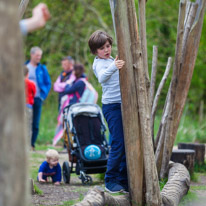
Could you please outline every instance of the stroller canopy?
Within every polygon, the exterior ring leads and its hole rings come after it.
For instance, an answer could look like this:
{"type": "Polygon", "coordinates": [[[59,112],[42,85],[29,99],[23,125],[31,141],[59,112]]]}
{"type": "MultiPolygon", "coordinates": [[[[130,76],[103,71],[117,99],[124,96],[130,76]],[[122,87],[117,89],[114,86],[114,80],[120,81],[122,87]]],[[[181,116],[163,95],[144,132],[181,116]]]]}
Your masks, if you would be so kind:
{"type": "Polygon", "coordinates": [[[67,120],[69,124],[70,131],[72,131],[73,126],[73,122],[72,119],[77,116],[80,115],[82,115],[92,117],[97,117],[99,116],[101,120],[102,124],[104,128],[104,130],[106,130],[106,126],[104,122],[104,118],[100,107],[96,104],[88,103],[76,103],[70,106],[69,107],[67,113],[67,120]]]}

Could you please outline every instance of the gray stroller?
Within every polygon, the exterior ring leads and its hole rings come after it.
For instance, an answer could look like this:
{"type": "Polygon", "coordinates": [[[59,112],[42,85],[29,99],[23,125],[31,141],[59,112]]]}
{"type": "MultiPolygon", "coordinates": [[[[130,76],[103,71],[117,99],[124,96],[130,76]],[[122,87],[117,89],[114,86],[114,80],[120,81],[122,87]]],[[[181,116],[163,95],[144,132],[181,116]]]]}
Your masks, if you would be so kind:
{"type": "Polygon", "coordinates": [[[76,173],[79,177],[84,185],[92,183],[92,178],[87,174],[103,173],[106,171],[108,155],[109,147],[105,135],[106,127],[104,121],[103,115],[101,109],[97,104],[85,103],[75,103],[77,104],[70,105],[64,108],[63,114],[64,118],[64,125],[65,131],[64,140],[67,147],[68,154],[69,158],[69,162],[67,161],[64,162],[62,167],[63,175],[64,182],[70,184],[70,177],[71,173],[76,173]]]}

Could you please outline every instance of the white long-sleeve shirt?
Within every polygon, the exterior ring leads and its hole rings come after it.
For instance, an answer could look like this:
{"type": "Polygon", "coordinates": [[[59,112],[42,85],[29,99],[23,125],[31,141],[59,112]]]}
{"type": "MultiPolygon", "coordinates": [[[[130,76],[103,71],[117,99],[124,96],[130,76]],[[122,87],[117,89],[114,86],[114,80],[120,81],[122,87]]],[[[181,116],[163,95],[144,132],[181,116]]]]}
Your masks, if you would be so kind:
{"type": "Polygon", "coordinates": [[[97,57],[95,57],[93,65],[93,69],[94,73],[102,87],[102,103],[105,104],[117,103],[121,103],[121,97],[119,81],[119,71],[117,67],[116,67],[114,63],[114,59],[111,57],[108,59],[101,59],[97,57]]]}

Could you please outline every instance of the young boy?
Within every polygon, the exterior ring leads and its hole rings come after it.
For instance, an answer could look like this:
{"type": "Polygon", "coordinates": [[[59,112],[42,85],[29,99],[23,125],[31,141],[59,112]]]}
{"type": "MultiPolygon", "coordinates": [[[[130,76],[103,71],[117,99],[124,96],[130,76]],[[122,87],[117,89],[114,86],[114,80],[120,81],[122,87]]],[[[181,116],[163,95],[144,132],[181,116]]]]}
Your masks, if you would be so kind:
{"type": "Polygon", "coordinates": [[[43,162],[40,166],[38,173],[37,181],[38,180],[40,182],[48,182],[48,177],[50,177],[52,178],[52,182],[56,185],[60,185],[61,179],[61,167],[59,163],[59,155],[57,151],[53,149],[50,149],[46,152],[46,156],[47,160],[43,162]]]}
{"type": "Polygon", "coordinates": [[[32,126],[33,112],[34,97],[36,93],[36,87],[34,82],[28,79],[28,69],[25,65],[24,68],[24,77],[25,87],[26,103],[26,112],[27,120],[28,130],[28,134],[31,141],[32,130],[32,126]]]}
{"type": "Polygon", "coordinates": [[[123,66],[125,62],[122,60],[118,60],[117,56],[114,60],[111,56],[111,52],[113,39],[107,33],[103,31],[97,30],[90,37],[88,42],[91,52],[96,56],[94,60],[93,67],[93,71],[102,87],[103,92],[102,97],[102,108],[104,116],[108,124],[110,134],[111,142],[111,147],[107,164],[107,170],[105,176],[105,189],[111,193],[121,192],[128,191],[128,186],[127,173],[125,152],[122,120],[121,111],[121,98],[119,82],[119,71],[123,66]]]}

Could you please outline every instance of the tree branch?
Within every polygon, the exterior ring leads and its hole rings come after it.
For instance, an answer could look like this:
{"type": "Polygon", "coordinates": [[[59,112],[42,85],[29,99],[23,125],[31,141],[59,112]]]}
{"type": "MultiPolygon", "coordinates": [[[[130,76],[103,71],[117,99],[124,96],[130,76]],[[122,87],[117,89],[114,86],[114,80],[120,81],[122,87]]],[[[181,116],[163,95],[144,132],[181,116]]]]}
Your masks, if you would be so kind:
{"type": "Polygon", "coordinates": [[[169,56],[165,72],[164,73],[163,77],[160,83],[157,91],[155,97],[152,109],[151,116],[151,128],[152,136],[154,139],[154,124],[155,116],[157,108],[158,101],[162,90],[166,81],[168,77],[169,73],[172,63],[172,58],[170,57],[169,56]]]}
{"type": "Polygon", "coordinates": [[[153,51],[152,66],[151,80],[150,85],[150,97],[151,109],[152,111],[152,107],[154,98],[155,88],[156,81],[157,65],[158,49],[158,47],[157,46],[153,46],[153,51]]]}
{"type": "Polygon", "coordinates": [[[29,2],[29,0],[21,0],[20,4],[19,5],[19,10],[20,18],[22,18],[24,14],[26,9],[29,2]]]}

